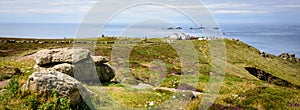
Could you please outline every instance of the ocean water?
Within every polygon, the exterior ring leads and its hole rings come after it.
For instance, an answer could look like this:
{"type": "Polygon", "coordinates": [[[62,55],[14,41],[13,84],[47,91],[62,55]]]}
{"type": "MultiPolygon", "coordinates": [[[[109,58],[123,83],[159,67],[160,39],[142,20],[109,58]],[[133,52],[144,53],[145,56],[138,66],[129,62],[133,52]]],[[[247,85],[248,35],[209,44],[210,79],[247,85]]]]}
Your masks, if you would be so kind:
{"type": "MultiPolygon", "coordinates": [[[[225,38],[233,38],[238,39],[252,46],[253,46],[261,51],[276,55],[278,55],[281,53],[294,53],[298,57],[300,57],[300,25],[294,24],[247,24],[219,24],[222,32],[226,32],[225,38]]],[[[61,38],[73,38],[76,36],[76,32],[79,24],[45,24],[17,23],[0,23],[0,37],[7,37],[30,38],[54,38],[52,39],[61,38]]],[[[118,25],[110,26],[108,30],[104,35],[113,35],[119,32],[126,26],[118,25]]],[[[148,30],[142,27],[136,27],[131,29],[137,32],[141,32],[141,36],[142,35],[160,30],[161,32],[162,28],[155,28],[156,30],[148,30]],[[142,32],[146,32],[147,33],[142,33],[142,32]]],[[[195,34],[190,28],[189,26],[182,26],[184,32],[188,33],[195,34]]],[[[95,26],[91,26],[90,28],[95,28],[95,26]]],[[[167,37],[165,36],[159,36],[162,37],[167,37]]],[[[165,29],[164,32],[167,32],[165,29]]],[[[173,31],[168,32],[170,33],[173,31]]],[[[201,33],[198,34],[201,35],[201,33]]]]}
{"type": "Polygon", "coordinates": [[[8,37],[27,38],[52,38],[54,39],[59,38],[61,39],[65,37],[70,37],[68,38],[74,37],[78,26],[78,24],[55,24],[51,23],[46,24],[28,23],[0,23],[0,36],[3,37],[8,37]]]}
{"type": "Polygon", "coordinates": [[[223,37],[230,38],[235,38],[240,40],[252,46],[253,46],[261,51],[269,53],[274,55],[278,55],[282,53],[292,53],[296,54],[297,57],[300,57],[300,25],[296,25],[292,24],[289,25],[285,24],[225,24],[221,25],[222,31],[226,32],[226,35],[223,37]]]}

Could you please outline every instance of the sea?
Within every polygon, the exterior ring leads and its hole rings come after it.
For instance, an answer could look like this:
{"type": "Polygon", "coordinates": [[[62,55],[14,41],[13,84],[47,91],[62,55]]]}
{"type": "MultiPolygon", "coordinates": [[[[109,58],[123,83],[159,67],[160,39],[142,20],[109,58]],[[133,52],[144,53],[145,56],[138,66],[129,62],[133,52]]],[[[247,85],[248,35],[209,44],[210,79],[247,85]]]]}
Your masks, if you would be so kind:
{"type": "MultiPolygon", "coordinates": [[[[220,23],[219,26],[221,31],[226,34],[222,36],[226,38],[231,38],[238,39],[260,50],[260,51],[275,55],[278,55],[282,53],[291,53],[296,54],[296,57],[300,57],[300,24],[281,24],[271,23],[267,24],[261,23],[220,23]]],[[[40,38],[55,39],[72,38],[76,37],[77,30],[80,25],[76,23],[0,23],[0,37],[4,37],[27,38],[40,38]]],[[[124,26],[117,25],[113,26],[110,26],[111,30],[117,30],[125,27],[124,26]]],[[[194,33],[187,26],[183,26],[183,31],[187,33],[194,33]]],[[[141,27],[133,29],[137,32],[141,32],[146,30],[141,27]]],[[[113,31],[105,34],[108,36],[115,36],[113,31]]],[[[164,35],[160,37],[165,37],[164,35]]]]}

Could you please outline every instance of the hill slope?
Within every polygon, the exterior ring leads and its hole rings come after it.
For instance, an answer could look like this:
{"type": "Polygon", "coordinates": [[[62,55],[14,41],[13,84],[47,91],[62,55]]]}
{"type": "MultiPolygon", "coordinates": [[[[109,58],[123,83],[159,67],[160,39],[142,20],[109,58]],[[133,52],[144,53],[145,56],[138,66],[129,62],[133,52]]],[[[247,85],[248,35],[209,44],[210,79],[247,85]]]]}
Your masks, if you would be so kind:
{"type": "MultiPolygon", "coordinates": [[[[227,58],[225,78],[221,89],[215,102],[209,109],[226,109],[224,108],[234,109],[238,108],[245,109],[300,109],[300,92],[299,88],[300,84],[300,63],[287,61],[273,55],[262,56],[258,50],[240,41],[234,40],[224,39],[226,50],[226,56],[227,58]]],[[[148,41],[138,43],[133,47],[129,57],[129,66],[132,74],[135,79],[148,83],[151,79],[153,72],[150,68],[153,61],[161,61],[165,66],[167,75],[158,86],[163,87],[176,88],[180,86],[181,72],[181,64],[177,53],[172,46],[160,39],[148,39],[148,41]]],[[[8,56],[0,58],[0,67],[11,66],[20,68],[23,74],[15,76],[18,82],[13,82],[11,81],[4,91],[0,93],[0,109],[9,108],[15,108],[22,109],[36,107],[45,106],[54,100],[46,100],[34,94],[20,92],[19,88],[33,71],[32,67],[34,63],[32,57],[23,57],[21,52],[13,57],[8,56]],[[40,101],[40,103],[30,103],[31,100],[40,101]],[[10,93],[13,91],[18,91],[14,93],[10,93]]],[[[168,91],[154,91],[142,93],[138,92],[133,92],[136,90],[127,90],[123,84],[108,83],[101,87],[90,87],[91,89],[100,88],[106,89],[113,99],[126,106],[138,108],[149,107],[150,101],[154,102],[153,105],[159,105],[173,95],[168,91]],[[138,96],[138,102],[136,99],[138,96]]],[[[210,46],[211,48],[210,41],[192,41],[198,55],[199,61],[200,75],[195,88],[198,91],[205,93],[210,79],[211,65],[210,46]]],[[[97,44],[96,47],[95,54],[110,57],[114,46],[113,44],[97,44]]],[[[187,109],[197,109],[203,95],[201,95],[192,99],[184,108],[187,109]]],[[[34,50],[29,49],[24,49],[25,54],[34,50]]],[[[106,38],[102,38],[100,42],[105,42],[106,38]]],[[[17,47],[25,44],[13,44],[17,47]]],[[[117,39],[109,40],[109,42],[113,42],[117,39]]],[[[59,44],[59,47],[63,47],[63,44],[59,44]]],[[[6,74],[0,73],[1,77],[6,74]]],[[[54,44],[50,46],[56,47],[56,45],[54,44]]],[[[115,44],[118,45],[125,45],[123,44],[115,44]]],[[[65,46],[71,46],[66,44],[65,46]]],[[[9,52],[7,55],[11,55],[9,52]]]]}

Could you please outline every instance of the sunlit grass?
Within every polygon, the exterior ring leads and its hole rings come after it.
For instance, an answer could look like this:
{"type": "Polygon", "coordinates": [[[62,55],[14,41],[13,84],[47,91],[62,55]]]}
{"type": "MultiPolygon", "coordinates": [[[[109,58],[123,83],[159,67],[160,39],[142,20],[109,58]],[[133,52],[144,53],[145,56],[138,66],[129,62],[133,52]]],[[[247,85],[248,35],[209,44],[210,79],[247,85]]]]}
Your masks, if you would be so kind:
{"type": "MultiPolygon", "coordinates": [[[[275,56],[270,55],[270,57],[265,58],[260,56],[258,50],[242,42],[233,40],[226,40],[225,38],[227,61],[225,78],[218,96],[211,109],[229,109],[233,108],[248,109],[299,109],[300,97],[300,90],[295,88],[283,87],[272,84],[259,80],[248,72],[244,67],[252,67],[257,68],[289,82],[295,85],[300,85],[300,63],[296,63],[283,60],[275,56]]],[[[182,79],[181,72],[181,64],[179,56],[173,47],[159,39],[148,39],[148,43],[137,43],[131,52],[128,63],[132,74],[135,78],[147,82],[150,80],[153,73],[150,68],[153,60],[160,60],[165,65],[166,73],[166,78],[162,79],[158,87],[164,87],[175,88],[183,82],[196,82],[196,89],[206,94],[208,84],[211,79],[210,74],[212,66],[210,52],[210,45],[208,41],[193,41],[193,45],[194,45],[199,57],[199,70],[197,73],[199,77],[192,80],[186,79],[182,79]]],[[[174,93],[167,91],[143,90],[133,89],[118,83],[107,83],[104,87],[94,86],[87,87],[94,91],[98,91],[94,98],[95,105],[104,108],[111,104],[115,105],[115,108],[124,109],[123,107],[136,108],[147,108],[161,105],[174,95],[174,93]],[[107,102],[102,100],[108,98],[107,102]]],[[[23,56],[29,53],[33,53],[40,49],[49,47],[42,46],[39,48],[31,48],[41,44],[23,46],[21,45],[17,45],[11,48],[21,48],[20,52],[9,53],[15,57],[0,57],[0,67],[9,66],[20,68],[23,74],[18,77],[18,85],[20,86],[25,83],[29,75],[33,73],[33,68],[34,62],[32,58],[23,56]]],[[[20,95],[23,93],[18,93],[21,98],[8,98],[11,96],[0,93],[0,109],[4,109],[8,107],[12,107],[12,109],[23,109],[29,107],[21,105],[28,100],[35,99],[34,94],[27,94],[28,96],[20,95]]],[[[114,46],[121,46],[126,44],[97,44],[95,48],[95,55],[101,55],[110,58],[114,46]]],[[[188,110],[193,109],[197,109],[201,101],[203,95],[191,99],[184,108],[188,110]]],[[[116,39],[101,38],[103,39],[97,39],[102,42],[108,40],[113,43],[116,39]]],[[[56,47],[70,46],[68,45],[52,45],[56,47]]],[[[44,105],[48,102],[45,100],[39,99],[44,105]]],[[[7,48],[13,45],[7,45],[6,48],[7,48]]]]}

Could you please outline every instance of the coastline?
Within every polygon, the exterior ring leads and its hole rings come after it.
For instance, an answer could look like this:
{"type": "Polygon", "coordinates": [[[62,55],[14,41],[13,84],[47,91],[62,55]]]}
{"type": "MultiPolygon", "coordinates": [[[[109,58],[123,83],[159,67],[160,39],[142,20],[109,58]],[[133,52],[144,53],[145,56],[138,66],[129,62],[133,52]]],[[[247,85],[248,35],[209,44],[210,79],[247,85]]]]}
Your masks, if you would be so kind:
{"type": "MultiPolygon", "coordinates": [[[[0,43],[28,43],[28,44],[32,43],[36,43],[55,44],[73,44],[74,42],[74,38],[63,38],[59,39],[51,38],[43,39],[45,38],[26,38],[10,37],[0,37],[0,43]]],[[[286,54],[291,55],[295,58],[299,58],[297,57],[300,56],[300,54],[293,53],[287,52],[283,52],[277,55],[278,54],[274,54],[266,52],[258,48],[253,46],[255,48],[259,50],[261,53],[266,54],[277,56],[281,56],[282,54],[286,54]]],[[[225,37],[221,39],[228,39],[240,41],[240,39],[238,39],[230,37],[225,37]]],[[[93,38],[95,42],[96,40],[97,42],[97,38],[101,38],[99,37],[91,37],[91,39],[88,40],[90,41],[94,41],[92,40],[93,38]]],[[[251,46],[252,46],[244,41],[241,42],[243,42],[251,46]]],[[[112,45],[115,42],[111,42],[112,45]]],[[[141,39],[143,38],[139,38],[137,39],[141,39]]]]}
{"type": "MultiPolygon", "coordinates": [[[[299,57],[300,55],[300,45],[298,42],[300,41],[300,37],[297,36],[300,34],[300,24],[291,24],[283,23],[279,24],[265,23],[219,23],[220,30],[221,30],[227,34],[222,38],[231,38],[238,39],[264,52],[276,55],[278,56],[282,53],[292,53],[299,57]]],[[[77,29],[79,24],[77,23],[31,23],[14,23],[11,26],[10,23],[0,23],[0,36],[3,37],[25,38],[46,39],[54,39],[75,38],[77,29]]],[[[103,35],[116,36],[114,33],[118,32],[123,29],[124,29],[124,25],[113,25],[107,28],[108,31],[103,35]]],[[[198,34],[200,32],[193,33],[189,26],[182,25],[181,27],[184,28],[181,31],[188,33],[198,34]]],[[[133,28],[137,31],[147,31],[151,27],[141,27],[139,28],[133,28]]],[[[96,28],[94,25],[89,28],[96,28]]],[[[165,31],[164,29],[159,31],[165,31]]],[[[151,30],[147,32],[151,32],[151,30]]]]}

